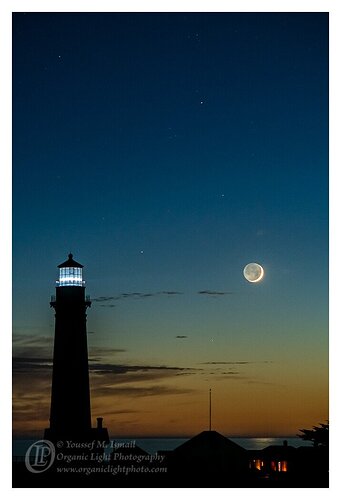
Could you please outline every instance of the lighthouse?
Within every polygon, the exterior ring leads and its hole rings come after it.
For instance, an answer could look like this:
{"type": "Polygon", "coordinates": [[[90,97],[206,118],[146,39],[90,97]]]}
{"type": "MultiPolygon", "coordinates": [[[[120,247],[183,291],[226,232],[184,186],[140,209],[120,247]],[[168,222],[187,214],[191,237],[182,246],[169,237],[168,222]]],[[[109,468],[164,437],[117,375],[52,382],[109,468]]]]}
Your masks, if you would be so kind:
{"type": "Polygon", "coordinates": [[[87,310],[91,305],[90,297],[85,295],[85,282],[82,275],[83,265],[75,261],[71,252],[67,260],[58,266],[59,270],[59,276],[56,282],[56,295],[52,296],[50,304],[55,310],[55,328],[50,417],[50,427],[45,430],[45,438],[55,442],[62,439],[71,439],[81,441],[89,441],[93,439],[108,440],[108,430],[102,426],[102,418],[97,418],[97,427],[92,428],[91,418],[90,392],[88,358],[87,335],[86,325],[87,310]]]}

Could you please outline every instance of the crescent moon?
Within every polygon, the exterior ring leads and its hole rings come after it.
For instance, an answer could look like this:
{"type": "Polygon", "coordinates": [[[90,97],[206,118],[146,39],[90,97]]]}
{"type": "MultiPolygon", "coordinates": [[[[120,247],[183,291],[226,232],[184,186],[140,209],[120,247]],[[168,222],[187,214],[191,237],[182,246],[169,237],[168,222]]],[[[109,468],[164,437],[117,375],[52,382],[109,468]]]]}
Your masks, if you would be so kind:
{"type": "Polygon", "coordinates": [[[251,283],[256,283],[262,280],[262,279],[264,275],[264,270],[262,266],[256,263],[250,263],[245,266],[245,267],[243,271],[244,276],[247,281],[251,283]]]}

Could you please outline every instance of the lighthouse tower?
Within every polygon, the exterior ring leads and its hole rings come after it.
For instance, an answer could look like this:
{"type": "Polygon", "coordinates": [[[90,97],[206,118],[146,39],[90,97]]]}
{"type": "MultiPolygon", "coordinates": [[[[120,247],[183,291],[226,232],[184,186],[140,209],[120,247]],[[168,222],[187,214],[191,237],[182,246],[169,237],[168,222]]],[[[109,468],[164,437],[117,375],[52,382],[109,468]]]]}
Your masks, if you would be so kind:
{"type": "Polygon", "coordinates": [[[50,304],[55,310],[55,329],[50,419],[50,427],[45,430],[45,438],[54,441],[62,439],[71,439],[81,441],[86,441],[94,439],[108,440],[107,429],[102,427],[102,418],[97,418],[97,428],[92,428],[91,421],[90,391],[89,382],[87,338],[86,324],[87,308],[91,306],[90,298],[85,295],[85,283],[82,276],[83,265],[73,260],[73,256],[70,252],[67,260],[58,266],[59,270],[59,278],[56,283],[56,295],[52,296],[50,304]]]}

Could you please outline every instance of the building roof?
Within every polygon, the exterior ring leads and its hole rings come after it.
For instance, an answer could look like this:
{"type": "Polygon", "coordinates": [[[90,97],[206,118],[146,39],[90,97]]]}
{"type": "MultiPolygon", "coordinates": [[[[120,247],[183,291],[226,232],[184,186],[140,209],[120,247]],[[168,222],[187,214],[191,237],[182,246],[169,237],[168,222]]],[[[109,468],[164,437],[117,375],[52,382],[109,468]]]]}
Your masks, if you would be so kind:
{"type": "Polygon", "coordinates": [[[291,456],[295,454],[296,450],[296,448],[292,446],[284,445],[269,445],[271,446],[266,447],[262,450],[260,450],[262,454],[263,457],[268,457],[273,458],[284,459],[291,456]]]}
{"type": "Polygon", "coordinates": [[[73,260],[73,255],[71,252],[68,256],[68,260],[59,265],[58,264],[58,268],[62,268],[73,267],[83,268],[84,266],[77,262],[73,260]]]}
{"type": "Polygon", "coordinates": [[[234,442],[215,431],[203,431],[178,447],[173,451],[177,455],[195,456],[197,457],[201,455],[206,456],[204,457],[219,455],[238,456],[243,455],[246,453],[245,449],[234,442]]]}

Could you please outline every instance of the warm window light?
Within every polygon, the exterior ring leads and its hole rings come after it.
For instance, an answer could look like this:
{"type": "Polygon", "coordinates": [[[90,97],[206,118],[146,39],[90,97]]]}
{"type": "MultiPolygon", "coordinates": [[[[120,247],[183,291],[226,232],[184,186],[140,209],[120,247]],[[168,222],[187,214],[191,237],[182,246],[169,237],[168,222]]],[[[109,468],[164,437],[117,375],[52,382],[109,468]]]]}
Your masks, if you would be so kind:
{"type": "Polygon", "coordinates": [[[255,468],[259,470],[261,470],[261,462],[262,464],[261,460],[257,459],[253,461],[255,462],[255,468]]]}
{"type": "Polygon", "coordinates": [[[253,459],[253,460],[249,462],[249,468],[255,468],[260,471],[264,464],[260,459],[253,459]]]}
{"type": "Polygon", "coordinates": [[[287,472],[288,468],[287,463],[287,461],[282,461],[281,464],[281,471],[283,472],[287,472]]]}
{"type": "Polygon", "coordinates": [[[287,472],[287,461],[278,461],[277,464],[277,470],[280,472],[287,472]]]}

